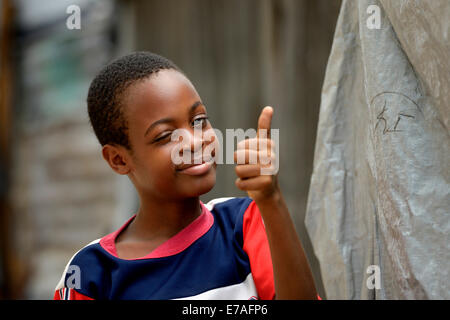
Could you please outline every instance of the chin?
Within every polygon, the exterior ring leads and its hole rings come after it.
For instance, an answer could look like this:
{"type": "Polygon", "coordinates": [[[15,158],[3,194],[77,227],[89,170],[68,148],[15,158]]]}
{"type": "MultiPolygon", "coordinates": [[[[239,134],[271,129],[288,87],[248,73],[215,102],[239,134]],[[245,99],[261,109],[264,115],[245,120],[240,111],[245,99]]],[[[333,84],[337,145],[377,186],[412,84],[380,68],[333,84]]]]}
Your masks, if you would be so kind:
{"type": "Polygon", "coordinates": [[[216,175],[215,170],[210,171],[207,175],[200,177],[196,177],[193,179],[187,184],[185,189],[188,196],[189,197],[197,197],[207,193],[212,190],[215,185],[216,179],[216,175]]]}

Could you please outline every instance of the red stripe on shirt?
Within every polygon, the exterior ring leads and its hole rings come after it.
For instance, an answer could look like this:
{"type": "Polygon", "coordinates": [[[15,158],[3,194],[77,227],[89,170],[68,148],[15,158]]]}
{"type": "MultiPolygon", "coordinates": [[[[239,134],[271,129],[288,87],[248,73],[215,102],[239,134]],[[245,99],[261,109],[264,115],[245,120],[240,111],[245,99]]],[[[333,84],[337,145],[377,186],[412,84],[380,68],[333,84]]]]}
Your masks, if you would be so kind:
{"type": "Polygon", "coordinates": [[[272,262],[269,245],[262,218],[259,210],[255,202],[253,200],[244,213],[243,224],[243,237],[244,243],[243,248],[249,258],[251,271],[260,300],[261,299],[265,300],[274,299],[275,294],[273,270],[272,262]]]}
{"type": "Polygon", "coordinates": [[[82,294],[78,292],[74,289],[67,288],[63,288],[63,289],[56,290],[54,296],[53,300],[65,300],[64,297],[64,296],[66,292],[64,291],[69,290],[68,295],[68,299],[66,300],[94,300],[94,299],[82,294]]]}

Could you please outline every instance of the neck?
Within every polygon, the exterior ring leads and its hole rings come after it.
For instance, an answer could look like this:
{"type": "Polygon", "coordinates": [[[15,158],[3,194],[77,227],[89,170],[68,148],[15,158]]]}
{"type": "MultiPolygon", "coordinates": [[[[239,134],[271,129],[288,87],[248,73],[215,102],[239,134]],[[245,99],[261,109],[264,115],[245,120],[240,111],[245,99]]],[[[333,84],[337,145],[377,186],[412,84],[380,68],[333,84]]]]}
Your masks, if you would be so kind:
{"type": "Polygon", "coordinates": [[[132,224],[131,232],[133,238],[141,240],[152,240],[158,238],[169,238],[176,234],[200,216],[201,212],[201,207],[199,197],[183,199],[178,201],[170,200],[159,200],[146,197],[141,197],[141,205],[132,224]]]}

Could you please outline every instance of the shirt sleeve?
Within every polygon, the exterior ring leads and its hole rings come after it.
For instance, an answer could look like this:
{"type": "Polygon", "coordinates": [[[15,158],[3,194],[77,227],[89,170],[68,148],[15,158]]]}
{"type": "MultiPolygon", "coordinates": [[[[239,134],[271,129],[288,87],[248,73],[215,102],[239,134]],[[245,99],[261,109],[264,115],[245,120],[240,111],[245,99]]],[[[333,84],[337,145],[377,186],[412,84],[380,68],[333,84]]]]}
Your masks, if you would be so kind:
{"type": "Polygon", "coordinates": [[[246,210],[243,217],[243,249],[247,254],[249,258],[251,271],[259,298],[265,300],[274,299],[275,295],[273,269],[271,255],[264,224],[259,210],[255,202],[253,200],[246,210]]]}

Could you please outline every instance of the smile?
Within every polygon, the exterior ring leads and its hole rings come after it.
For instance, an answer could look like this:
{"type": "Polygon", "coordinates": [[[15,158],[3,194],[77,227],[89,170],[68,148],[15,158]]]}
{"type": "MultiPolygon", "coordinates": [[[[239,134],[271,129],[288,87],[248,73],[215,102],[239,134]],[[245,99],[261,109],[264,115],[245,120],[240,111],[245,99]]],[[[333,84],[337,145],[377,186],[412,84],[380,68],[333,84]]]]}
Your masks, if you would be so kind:
{"type": "Polygon", "coordinates": [[[200,164],[193,164],[178,170],[177,171],[184,174],[191,175],[201,175],[206,173],[210,170],[213,165],[213,160],[209,160],[211,161],[204,162],[200,164]]]}

